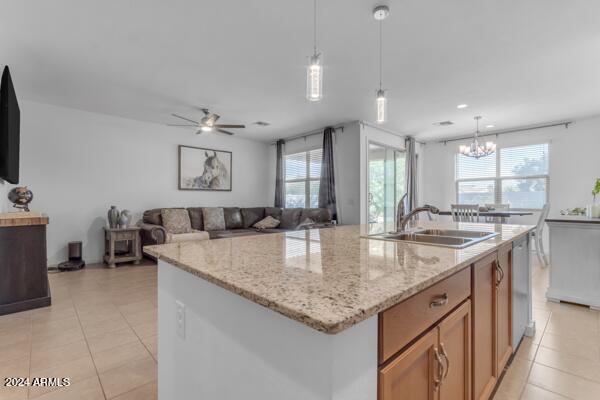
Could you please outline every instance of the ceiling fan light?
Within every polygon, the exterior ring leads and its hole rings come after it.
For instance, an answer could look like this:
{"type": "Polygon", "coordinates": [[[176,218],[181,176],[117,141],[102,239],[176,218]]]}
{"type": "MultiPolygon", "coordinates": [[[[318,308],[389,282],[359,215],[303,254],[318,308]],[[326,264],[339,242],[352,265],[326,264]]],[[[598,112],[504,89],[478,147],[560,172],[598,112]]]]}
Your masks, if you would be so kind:
{"type": "Polygon", "coordinates": [[[210,132],[214,129],[212,127],[208,126],[201,126],[200,129],[202,132],[210,132]]]}

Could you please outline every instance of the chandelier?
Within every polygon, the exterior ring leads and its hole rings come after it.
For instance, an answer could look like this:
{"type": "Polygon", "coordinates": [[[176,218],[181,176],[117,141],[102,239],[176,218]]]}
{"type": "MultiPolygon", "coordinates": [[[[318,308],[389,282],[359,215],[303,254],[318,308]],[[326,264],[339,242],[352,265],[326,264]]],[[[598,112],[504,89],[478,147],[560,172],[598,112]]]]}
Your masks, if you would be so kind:
{"type": "Polygon", "coordinates": [[[460,154],[477,159],[490,155],[494,153],[496,149],[496,144],[490,141],[483,144],[479,144],[479,120],[483,117],[479,116],[475,116],[474,118],[477,124],[477,129],[474,135],[473,140],[470,145],[460,145],[460,154]]]}

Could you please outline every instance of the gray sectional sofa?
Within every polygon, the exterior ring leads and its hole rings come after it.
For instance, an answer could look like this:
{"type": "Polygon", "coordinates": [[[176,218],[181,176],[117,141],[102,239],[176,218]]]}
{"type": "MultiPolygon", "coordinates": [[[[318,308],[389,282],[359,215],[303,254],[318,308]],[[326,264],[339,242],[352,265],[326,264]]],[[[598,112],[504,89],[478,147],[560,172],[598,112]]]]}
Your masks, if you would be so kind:
{"type": "MultiPolygon", "coordinates": [[[[284,209],[273,207],[254,207],[250,208],[228,207],[223,207],[226,230],[208,231],[210,239],[226,238],[231,237],[274,233],[300,229],[323,227],[331,226],[331,215],[329,209],[319,208],[296,208],[284,209]],[[254,224],[269,215],[281,222],[277,228],[260,230],[252,227],[254,224]]],[[[162,223],[161,208],[146,210],[139,225],[141,227],[142,245],[165,244],[167,236],[167,232],[162,223]]],[[[189,215],[192,229],[198,231],[205,231],[202,207],[190,207],[186,209],[189,215]]]]}

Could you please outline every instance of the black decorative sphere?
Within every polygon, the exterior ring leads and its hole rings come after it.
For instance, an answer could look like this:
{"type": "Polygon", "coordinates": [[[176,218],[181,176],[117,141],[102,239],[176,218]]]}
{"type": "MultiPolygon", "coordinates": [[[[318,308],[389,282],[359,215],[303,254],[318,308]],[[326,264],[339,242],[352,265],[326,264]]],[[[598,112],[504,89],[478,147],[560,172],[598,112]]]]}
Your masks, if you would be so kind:
{"type": "Polygon", "coordinates": [[[33,193],[26,187],[14,187],[8,194],[8,199],[13,203],[13,207],[25,210],[25,211],[29,211],[28,205],[33,199],[33,193]]]}

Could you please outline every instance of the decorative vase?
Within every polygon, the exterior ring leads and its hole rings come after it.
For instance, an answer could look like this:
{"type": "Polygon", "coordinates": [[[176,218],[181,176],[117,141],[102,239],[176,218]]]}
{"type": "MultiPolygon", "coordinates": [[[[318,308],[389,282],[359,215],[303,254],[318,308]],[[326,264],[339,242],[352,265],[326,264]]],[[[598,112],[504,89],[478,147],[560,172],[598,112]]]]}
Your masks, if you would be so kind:
{"type": "Polygon", "coordinates": [[[110,210],[108,212],[108,218],[109,228],[114,229],[118,227],[119,219],[119,214],[120,214],[116,206],[111,206],[110,210]]]}
{"type": "Polygon", "coordinates": [[[8,199],[13,203],[13,207],[20,209],[28,213],[30,210],[28,206],[33,199],[33,193],[26,187],[14,187],[8,194],[8,199]]]}
{"type": "Polygon", "coordinates": [[[128,210],[122,210],[119,216],[119,227],[122,228],[126,228],[128,227],[131,220],[131,212],[128,210]]]}

